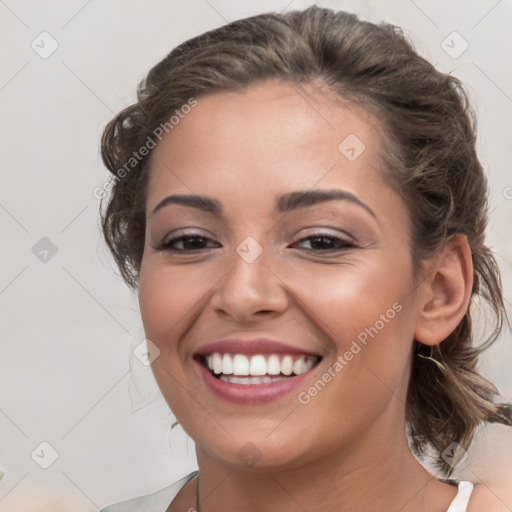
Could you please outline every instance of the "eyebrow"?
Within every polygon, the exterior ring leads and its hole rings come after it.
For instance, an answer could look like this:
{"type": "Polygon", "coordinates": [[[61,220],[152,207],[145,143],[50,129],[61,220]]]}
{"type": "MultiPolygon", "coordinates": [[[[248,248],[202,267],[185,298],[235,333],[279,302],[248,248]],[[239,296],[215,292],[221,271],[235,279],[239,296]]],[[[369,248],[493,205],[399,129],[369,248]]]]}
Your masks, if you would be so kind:
{"type": "MultiPolygon", "coordinates": [[[[355,195],[350,192],[339,189],[324,190],[297,191],[283,195],[277,198],[275,205],[275,209],[279,212],[284,213],[328,201],[335,200],[342,200],[350,202],[363,208],[376,219],[377,217],[370,207],[363,202],[355,195]]],[[[177,194],[166,197],[156,205],[151,214],[152,215],[169,204],[178,204],[199,209],[212,214],[218,217],[222,215],[223,209],[221,203],[217,200],[206,196],[177,194]]]]}

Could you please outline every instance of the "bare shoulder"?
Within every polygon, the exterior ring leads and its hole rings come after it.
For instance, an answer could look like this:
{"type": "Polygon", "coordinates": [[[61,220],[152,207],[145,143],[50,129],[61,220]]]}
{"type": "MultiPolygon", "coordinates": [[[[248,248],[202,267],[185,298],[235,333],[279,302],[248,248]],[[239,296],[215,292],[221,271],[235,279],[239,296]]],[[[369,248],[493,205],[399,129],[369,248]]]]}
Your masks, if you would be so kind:
{"type": "Polygon", "coordinates": [[[480,484],[476,485],[472,494],[467,512],[512,512],[512,479],[508,479],[508,482],[502,482],[498,484],[480,484]]]}

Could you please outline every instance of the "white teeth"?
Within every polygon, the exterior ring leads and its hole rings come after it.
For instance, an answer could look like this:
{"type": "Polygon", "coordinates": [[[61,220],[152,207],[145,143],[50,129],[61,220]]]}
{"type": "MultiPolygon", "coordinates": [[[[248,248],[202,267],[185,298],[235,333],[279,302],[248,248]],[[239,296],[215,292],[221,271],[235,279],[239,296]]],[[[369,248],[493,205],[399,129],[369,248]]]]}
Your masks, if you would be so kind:
{"type": "Polygon", "coordinates": [[[272,375],[279,375],[281,372],[281,366],[278,355],[270,355],[266,364],[267,364],[267,374],[272,375]]]}
{"type": "Polygon", "coordinates": [[[305,363],[304,358],[300,358],[300,359],[295,360],[293,366],[293,372],[294,374],[299,375],[305,372],[305,363]]]}
{"type": "Polygon", "coordinates": [[[264,377],[237,377],[229,375],[221,375],[219,378],[224,381],[231,383],[247,385],[255,385],[262,384],[271,383],[286,379],[287,377],[280,376],[278,377],[262,376],[264,377]]]}
{"type": "Polygon", "coordinates": [[[306,372],[310,370],[315,364],[316,360],[316,358],[314,357],[308,356],[310,357],[307,357],[305,363],[305,367],[304,372],[306,372]]]}
{"type": "MultiPolygon", "coordinates": [[[[300,375],[308,371],[314,366],[318,359],[316,356],[292,356],[290,355],[280,356],[276,354],[272,354],[267,357],[261,354],[250,356],[249,357],[243,354],[221,354],[217,352],[205,357],[207,367],[217,375],[221,374],[225,376],[230,375],[235,375],[229,382],[236,382],[237,377],[242,376],[250,376],[258,378],[256,383],[261,383],[260,377],[267,379],[271,376],[282,376],[300,375]]],[[[244,384],[250,383],[250,379],[242,379],[244,384]]]]}
{"type": "Polygon", "coordinates": [[[218,373],[222,373],[226,375],[233,374],[233,364],[231,356],[228,354],[224,354],[224,355],[222,359],[222,370],[218,373]]]}
{"type": "Polygon", "coordinates": [[[233,374],[238,375],[249,375],[249,362],[248,358],[244,355],[240,354],[236,354],[233,358],[233,374]]]}
{"type": "Polygon", "coordinates": [[[267,364],[264,355],[256,355],[251,357],[250,364],[250,368],[249,373],[253,376],[261,376],[266,375],[267,371],[267,364]]]}
{"type": "Polygon", "coordinates": [[[214,373],[218,374],[222,372],[222,361],[221,357],[219,353],[214,353],[213,356],[213,369],[214,373]]]}
{"type": "Polygon", "coordinates": [[[281,372],[285,375],[291,375],[293,371],[293,360],[291,356],[285,356],[281,362],[281,372]]]}

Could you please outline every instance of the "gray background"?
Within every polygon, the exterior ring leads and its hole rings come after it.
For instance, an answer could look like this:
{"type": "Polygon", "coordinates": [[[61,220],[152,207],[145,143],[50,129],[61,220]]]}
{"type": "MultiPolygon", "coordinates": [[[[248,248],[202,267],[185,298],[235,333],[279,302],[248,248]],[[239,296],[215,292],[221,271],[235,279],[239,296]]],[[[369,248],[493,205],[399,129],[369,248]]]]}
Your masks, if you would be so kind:
{"type": "MultiPolygon", "coordinates": [[[[0,273],[1,340],[0,463],[6,473],[0,484],[0,511],[95,511],[106,504],[161,488],[195,468],[193,444],[179,428],[169,432],[173,418],[158,391],[150,371],[132,353],[144,338],[136,300],[120,280],[98,234],[98,202],[92,191],[107,179],[98,152],[101,130],[114,114],[135,100],[135,87],[149,69],[181,41],[237,18],[271,10],[278,11],[306,7],[312,2],[283,0],[253,2],[228,0],[152,1],[44,1],[0,0],[2,64],[0,68],[1,148],[0,222],[2,229],[2,262],[0,273]],[[59,47],[49,56],[53,44],[59,47]]],[[[467,84],[479,117],[479,153],[490,178],[492,211],[489,241],[498,256],[508,300],[512,283],[512,244],[510,225],[512,206],[511,140],[512,96],[511,36],[512,1],[336,1],[317,4],[356,12],[373,21],[386,20],[402,26],[415,43],[419,52],[445,72],[451,72],[467,84]],[[456,30],[470,46],[459,56],[465,41],[450,35],[456,30]]],[[[493,428],[478,437],[468,470],[485,479],[505,470],[506,456],[512,459],[512,429],[493,428]]],[[[482,371],[496,382],[505,398],[512,399],[511,346],[509,332],[482,358],[482,371]]]]}

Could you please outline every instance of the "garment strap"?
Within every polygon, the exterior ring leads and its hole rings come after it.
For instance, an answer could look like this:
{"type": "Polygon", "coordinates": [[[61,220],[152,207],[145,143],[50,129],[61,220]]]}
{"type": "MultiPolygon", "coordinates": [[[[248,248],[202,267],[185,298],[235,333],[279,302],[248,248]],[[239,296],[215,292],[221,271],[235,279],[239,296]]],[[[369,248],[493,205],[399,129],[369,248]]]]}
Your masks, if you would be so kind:
{"type": "Polygon", "coordinates": [[[451,504],[447,512],[466,512],[472,492],[474,488],[474,484],[470,482],[466,481],[460,481],[458,487],[458,492],[455,498],[451,504]]]}

